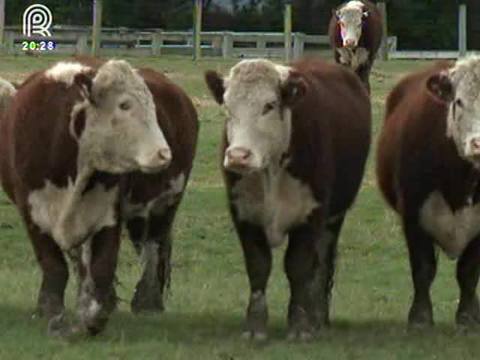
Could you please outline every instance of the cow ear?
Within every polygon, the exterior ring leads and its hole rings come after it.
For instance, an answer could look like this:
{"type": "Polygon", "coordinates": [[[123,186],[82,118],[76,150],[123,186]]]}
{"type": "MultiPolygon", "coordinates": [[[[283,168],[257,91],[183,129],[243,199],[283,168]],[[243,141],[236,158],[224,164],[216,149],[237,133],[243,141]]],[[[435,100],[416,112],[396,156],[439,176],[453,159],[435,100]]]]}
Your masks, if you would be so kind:
{"type": "Polygon", "coordinates": [[[281,86],[281,92],[282,104],[285,106],[291,107],[295,105],[305,94],[307,90],[307,84],[303,77],[299,74],[295,72],[291,72],[288,77],[281,86]]]}
{"type": "Polygon", "coordinates": [[[80,73],[75,76],[74,81],[75,85],[77,85],[83,91],[85,96],[89,99],[89,101],[93,103],[92,93],[93,79],[93,72],[92,74],[88,73],[80,73]]]}
{"type": "Polygon", "coordinates": [[[364,11],[362,16],[365,20],[366,17],[367,19],[369,15],[369,11],[364,11]]]}
{"type": "Polygon", "coordinates": [[[332,13],[337,19],[338,21],[340,18],[341,14],[340,10],[334,9],[333,8],[332,13]]]}
{"type": "Polygon", "coordinates": [[[448,75],[448,72],[442,71],[431,76],[427,81],[427,88],[430,94],[442,102],[448,103],[454,100],[455,96],[455,91],[454,86],[451,80],[448,75]]]}
{"type": "Polygon", "coordinates": [[[209,70],[205,74],[205,80],[207,84],[209,89],[217,103],[221,105],[225,102],[223,98],[225,91],[225,85],[224,80],[221,75],[214,71],[209,70]]]}

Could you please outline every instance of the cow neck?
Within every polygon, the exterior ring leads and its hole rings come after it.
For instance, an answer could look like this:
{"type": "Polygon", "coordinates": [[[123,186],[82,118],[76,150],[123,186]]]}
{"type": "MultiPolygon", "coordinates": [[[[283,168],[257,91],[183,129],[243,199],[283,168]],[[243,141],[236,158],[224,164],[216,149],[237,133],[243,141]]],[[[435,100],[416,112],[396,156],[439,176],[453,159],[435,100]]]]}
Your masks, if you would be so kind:
{"type": "MultiPolygon", "coordinates": [[[[72,188],[68,195],[64,208],[59,217],[59,227],[62,228],[62,225],[70,222],[75,215],[75,210],[78,204],[81,200],[82,196],[86,189],[89,183],[91,178],[95,172],[93,168],[87,167],[77,169],[77,175],[73,184],[69,181],[68,186],[72,185],[72,188]]],[[[80,162],[79,165],[80,168],[80,162]]]]}

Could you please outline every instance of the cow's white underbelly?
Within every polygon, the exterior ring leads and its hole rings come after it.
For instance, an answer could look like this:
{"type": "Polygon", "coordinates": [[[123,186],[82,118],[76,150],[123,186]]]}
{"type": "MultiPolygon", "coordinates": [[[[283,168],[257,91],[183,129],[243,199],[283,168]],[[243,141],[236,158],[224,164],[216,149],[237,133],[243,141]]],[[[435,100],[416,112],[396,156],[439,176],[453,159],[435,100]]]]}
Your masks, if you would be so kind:
{"type": "Polygon", "coordinates": [[[431,193],[423,205],[420,212],[420,218],[421,224],[427,232],[433,236],[439,245],[451,259],[456,259],[461,255],[472,239],[480,233],[480,204],[470,206],[468,205],[453,212],[440,192],[436,191],[431,193]]]}
{"type": "Polygon", "coordinates": [[[116,224],[115,204],[117,200],[118,186],[107,189],[102,185],[98,184],[87,192],[79,196],[72,182],[65,188],[58,187],[47,180],[43,188],[30,193],[28,199],[31,209],[31,219],[44,233],[49,234],[62,249],[67,250],[85,241],[88,236],[102,229],[116,224]]]}
{"type": "Polygon", "coordinates": [[[286,239],[286,233],[292,226],[304,223],[313,210],[319,205],[315,199],[309,186],[291,176],[286,171],[282,171],[268,180],[265,175],[260,173],[243,176],[241,180],[237,181],[232,190],[234,197],[234,204],[238,213],[239,220],[252,222],[252,223],[263,226],[269,243],[273,247],[281,245],[286,239]]]}

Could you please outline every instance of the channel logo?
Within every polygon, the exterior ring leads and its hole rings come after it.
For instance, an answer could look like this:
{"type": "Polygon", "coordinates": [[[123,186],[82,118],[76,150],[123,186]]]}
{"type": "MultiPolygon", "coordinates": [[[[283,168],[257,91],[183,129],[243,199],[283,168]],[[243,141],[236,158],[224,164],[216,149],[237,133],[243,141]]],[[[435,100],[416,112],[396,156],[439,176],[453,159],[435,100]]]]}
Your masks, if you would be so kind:
{"type": "Polygon", "coordinates": [[[27,8],[23,14],[23,34],[28,37],[30,37],[33,35],[39,35],[45,37],[51,37],[50,29],[52,25],[53,19],[52,13],[48,7],[44,5],[40,4],[33,4],[27,8]]]}

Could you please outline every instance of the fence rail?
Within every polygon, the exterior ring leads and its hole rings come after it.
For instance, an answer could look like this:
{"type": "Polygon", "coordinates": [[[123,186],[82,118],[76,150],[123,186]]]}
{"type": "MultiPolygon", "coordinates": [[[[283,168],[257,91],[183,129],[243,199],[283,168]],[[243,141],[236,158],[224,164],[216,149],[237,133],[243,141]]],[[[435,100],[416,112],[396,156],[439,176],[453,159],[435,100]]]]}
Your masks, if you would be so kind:
{"type": "MultiPolygon", "coordinates": [[[[166,32],[159,29],[146,29],[142,30],[123,28],[103,28],[101,36],[101,53],[121,52],[134,55],[141,54],[161,55],[163,51],[171,49],[189,51],[193,50],[193,33],[188,31],[180,31],[166,32]]],[[[254,57],[258,56],[271,57],[283,57],[285,52],[284,45],[284,34],[271,32],[262,33],[248,32],[242,33],[226,31],[222,32],[201,32],[201,46],[212,55],[225,58],[240,57],[254,57]]],[[[55,42],[58,46],[56,52],[66,54],[88,54],[91,47],[92,28],[77,26],[55,26],[52,30],[52,37],[47,40],[55,42]]],[[[294,59],[303,55],[306,46],[327,47],[329,43],[328,36],[324,35],[308,35],[300,33],[294,33],[292,37],[292,46],[294,59]]],[[[24,38],[21,27],[11,26],[5,28],[4,52],[15,53],[21,51],[21,45],[23,41],[32,41],[46,40],[38,37],[24,38]]]]}
{"type": "MultiPolygon", "coordinates": [[[[164,31],[156,29],[103,28],[101,36],[101,55],[127,55],[158,56],[167,51],[189,53],[193,52],[194,40],[193,33],[188,31],[164,31]]],[[[203,53],[213,56],[220,56],[226,59],[233,58],[265,57],[270,58],[283,58],[285,54],[284,33],[236,32],[224,31],[220,32],[201,32],[201,45],[203,53]]],[[[62,54],[89,54],[91,48],[92,28],[88,26],[55,26],[52,30],[52,36],[48,41],[54,41],[57,45],[56,52],[62,54]]],[[[397,51],[397,37],[392,36],[387,39],[388,57],[392,59],[431,59],[456,58],[461,54],[457,51],[397,51]]],[[[327,35],[309,35],[301,33],[292,33],[292,53],[294,59],[300,58],[307,48],[329,48],[329,39],[327,35]]],[[[33,37],[26,39],[20,26],[10,26],[5,28],[5,34],[3,50],[10,54],[22,52],[22,41],[36,41],[45,40],[45,38],[33,37]]]]}

